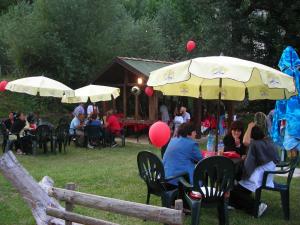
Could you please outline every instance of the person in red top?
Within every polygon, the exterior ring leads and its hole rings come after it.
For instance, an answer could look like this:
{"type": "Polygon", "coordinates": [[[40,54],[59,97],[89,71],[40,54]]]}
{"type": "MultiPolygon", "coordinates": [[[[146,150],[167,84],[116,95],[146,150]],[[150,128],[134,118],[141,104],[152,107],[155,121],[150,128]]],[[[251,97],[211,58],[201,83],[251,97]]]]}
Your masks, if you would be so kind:
{"type": "Polygon", "coordinates": [[[121,131],[121,126],[119,120],[117,116],[113,114],[113,110],[109,110],[107,113],[106,124],[106,134],[107,140],[111,145],[112,147],[116,147],[117,145],[117,143],[115,141],[115,136],[119,134],[121,131]]]}

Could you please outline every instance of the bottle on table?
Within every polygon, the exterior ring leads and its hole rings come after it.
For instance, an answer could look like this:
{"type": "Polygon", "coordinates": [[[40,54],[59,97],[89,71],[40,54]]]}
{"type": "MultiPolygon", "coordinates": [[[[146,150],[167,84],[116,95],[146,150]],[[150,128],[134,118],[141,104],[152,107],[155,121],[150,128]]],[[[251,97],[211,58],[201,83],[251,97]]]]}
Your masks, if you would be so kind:
{"type": "Polygon", "coordinates": [[[215,139],[213,134],[211,133],[213,132],[209,132],[207,142],[207,151],[210,155],[211,154],[214,152],[214,145],[215,139]]]}
{"type": "Polygon", "coordinates": [[[218,144],[218,155],[221,155],[222,156],[224,152],[224,144],[222,139],[221,138],[218,144]]]}

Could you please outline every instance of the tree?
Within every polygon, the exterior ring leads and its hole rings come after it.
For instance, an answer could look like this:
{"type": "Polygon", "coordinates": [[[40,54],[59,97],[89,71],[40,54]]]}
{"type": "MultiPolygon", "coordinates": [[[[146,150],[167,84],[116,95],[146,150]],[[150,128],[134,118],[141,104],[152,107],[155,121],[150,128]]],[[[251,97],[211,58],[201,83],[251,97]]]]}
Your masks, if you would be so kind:
{"type": "Polygon", "coordinates": [[[91,81],[92,77],[116,56],[121,55],[152,58],[157,57],[166,58],[162,36],[154,21],[143,19],[135,21],[129,16],[122,4],[115,0],[109,1],[101,0],[97,1],[89,0],[84,0],[80,1],[74,0],[57,1],[37,0],[31,4],[23,2],[9,8],[8,12],[1,17],[1,31],[0,39],[6,47],[6,55],[13,64],[20,74],[40,74],[42,73],[55,78],[75,88],[83,85],[91,81]]]}

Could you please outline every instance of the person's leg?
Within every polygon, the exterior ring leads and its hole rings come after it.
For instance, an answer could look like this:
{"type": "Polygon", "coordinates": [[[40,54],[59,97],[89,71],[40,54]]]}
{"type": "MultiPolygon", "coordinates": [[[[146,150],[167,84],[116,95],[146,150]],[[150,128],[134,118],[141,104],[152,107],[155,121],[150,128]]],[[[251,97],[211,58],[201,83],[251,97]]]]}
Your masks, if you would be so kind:
{"type": "Polygon", "coordinates": [[[234,187],[230,194],[229,205],[235,207],[235,208],[244,210],[248,213],[252,215],[255,207],[255,200],[252,195],[252,192],[245,188],[240,185],[238,185],[234,187]]]}
{"type": "Polygon", "coordinates": [[[105,143],[109,145],[111,144],[111,132],[107,129],[105,129],[105,143]]]}
{"type": "Polygon", "coordinates": [[[22,154],[21,146],[21,142],[20,144],[21,140],[19,139],[18,139],[13,142],[15,146],[15,151],[16,149],[17,154],[22,154]]]}
{"type": "Polygon", "coordinates": [[[23,136],[25,137],[21,137],[20,140],[21,143],[23,147],[22,151],[24,152],[22,153],[31,154],[32,154],[32,144],[31,140],[29,136],[23,136]]]}
{"type": "Polygon", "coordinates": [[[110,136],[111,140],[111,147],[116,147],[117,145],[116,140],[115,142],[115,137],[118,135],[119,131],[114,131],[116,132],[111,132],[111,138],[110,136]]]}
{"type": "Polygon", "coordinates": [[[78,146],[80,147],[84,147],[85,145],[85,138],[84,131],[82,130],[76,130],[76,141],[78,146]]]}

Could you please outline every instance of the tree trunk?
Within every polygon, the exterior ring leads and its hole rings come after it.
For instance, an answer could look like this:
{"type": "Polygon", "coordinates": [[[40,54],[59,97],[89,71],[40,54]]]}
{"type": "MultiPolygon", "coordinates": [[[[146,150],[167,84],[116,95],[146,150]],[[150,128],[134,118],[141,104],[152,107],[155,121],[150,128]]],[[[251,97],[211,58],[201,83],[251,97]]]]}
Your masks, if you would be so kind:
{"type": "Polygon", "coordinates": [[[55,199],[48,196],[48,189],[52,187],[54,182],[50,177],[46,176],[38,183],[35,180],[21,164],[17,160],[13,153],[11,151],[7,151],[0,159],[0,170],[3,175],[9,180],[14,187],[21,195],[31,209],[32,213],[37,225],[63,225],[66,223],[62,220],[46,215],[46,208],[50,206],[50,207],[55,208],[61,210],[65,210],[55,199]]]}

